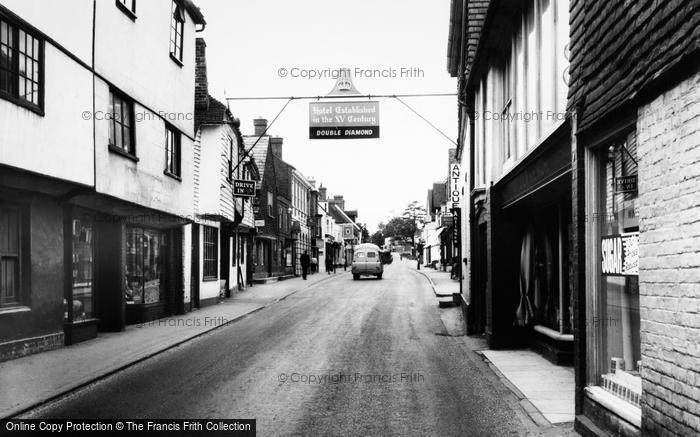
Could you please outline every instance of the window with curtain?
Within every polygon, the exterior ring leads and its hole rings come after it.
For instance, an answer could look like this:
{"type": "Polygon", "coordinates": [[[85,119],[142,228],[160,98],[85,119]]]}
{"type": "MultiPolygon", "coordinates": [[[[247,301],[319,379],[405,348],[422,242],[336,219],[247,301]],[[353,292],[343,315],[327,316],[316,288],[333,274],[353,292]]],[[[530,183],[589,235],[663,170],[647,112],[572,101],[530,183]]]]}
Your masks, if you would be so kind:
{"type": "Polygon", "coordinates": [[[114,90],[110,90],[109,144],[110,148],[119,152],[135,156],[136,153],[134,141],[134,130],[133,103],[130,99],[114,90]]]}
{"type": "Polygon", "coordinates": [[[174,128],[166,125],[165,131],[166,133],[165,143],[166,159],[166,166],[165,170],[168,174],[176,176],[181,176],[181,134],[174,128]]]}

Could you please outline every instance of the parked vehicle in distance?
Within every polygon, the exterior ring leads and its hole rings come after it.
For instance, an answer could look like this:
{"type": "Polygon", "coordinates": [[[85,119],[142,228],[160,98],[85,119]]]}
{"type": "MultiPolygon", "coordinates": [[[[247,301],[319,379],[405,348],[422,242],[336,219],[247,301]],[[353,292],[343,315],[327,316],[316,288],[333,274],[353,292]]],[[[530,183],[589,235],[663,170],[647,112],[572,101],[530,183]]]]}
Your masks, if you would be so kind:
{"type": "Polygon", "coordinates": [[[353,261],[351,269],[354,280],[358,280],[361,276],[375,276],[379,279],[381,279],[383,274],[383,264],[380,258],[380,248],[376,245],[369,243],[365,243],[355,246],[353,257],[353,261]]]}

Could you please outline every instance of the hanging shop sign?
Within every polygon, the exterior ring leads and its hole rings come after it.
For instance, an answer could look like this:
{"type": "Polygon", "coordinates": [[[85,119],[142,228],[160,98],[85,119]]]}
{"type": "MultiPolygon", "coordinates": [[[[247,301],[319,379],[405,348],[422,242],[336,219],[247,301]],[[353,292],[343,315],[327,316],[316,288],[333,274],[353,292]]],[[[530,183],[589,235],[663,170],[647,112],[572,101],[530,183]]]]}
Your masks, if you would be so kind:
{"type": "Polygon", "coordinates": [[[239,197],[255,197],[256,186],[256,182],[251,180],[243,180],[235,179],[233,182],[233,192],[234,196],[239,197]]]}
{"type": "Polygon", "coordinates": [[[615,193],[636,193],[638,190],[638,179],[637,175],[631,175],[627,176],[615,177],[615,193]]]}
{"type": "Polygon", "coordinates": [[[606,236],[602,237],[601,244],[601,260],[602,274],[608,276],[637,276],[639,269],[639,232],[631,232],[622,234],[606,236]]]}
{"type": "Polygon", "coordinates": [[[457,209],[461,207],[461,203],[463,194],[464,179],[460,163],[454,163],[450,165],[450,172],[449,183],[450,187],[449,198],[450,209],[457,209]]]}
{"type": "Polygon", "coordinates": [[[350,101],[334,102],[309,102],[309,139],[350,139],[379,138],[379,101],[350,101]]]}
{"type": "Polygon", "coordinates": [[[265,221],[263,218],[262,220],[258,219],[259,220],[255,220],[254,225],[255,223],[255,227],[264,227],[265,225],[265,221]]]}
{"type": "Polygon", "coordinates": [[[345,224],[344,226],[343,224],[343,239],[353,239],[354,237],[353,229],[353,225],[349,224],[345,224]]]}

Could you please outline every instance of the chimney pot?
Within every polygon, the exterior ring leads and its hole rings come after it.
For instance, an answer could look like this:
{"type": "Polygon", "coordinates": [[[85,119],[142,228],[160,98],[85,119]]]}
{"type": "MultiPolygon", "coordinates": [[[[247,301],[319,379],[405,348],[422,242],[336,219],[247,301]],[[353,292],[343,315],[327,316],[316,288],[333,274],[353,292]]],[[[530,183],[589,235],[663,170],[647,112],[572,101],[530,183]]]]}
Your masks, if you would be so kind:
{"type": "Polygon", "coordinates": [[[254,131],[256,136],[260,136],[266,131],[267,127],[267,119],[261,118],[257,118],[253,120],[254,126],[254,131]]]}

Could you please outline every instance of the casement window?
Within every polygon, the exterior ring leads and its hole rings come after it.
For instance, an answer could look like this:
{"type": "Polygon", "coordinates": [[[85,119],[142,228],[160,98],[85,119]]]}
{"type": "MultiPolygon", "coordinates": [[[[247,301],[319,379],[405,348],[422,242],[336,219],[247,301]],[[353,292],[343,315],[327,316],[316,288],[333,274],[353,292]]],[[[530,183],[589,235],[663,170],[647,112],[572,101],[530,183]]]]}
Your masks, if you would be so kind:
{"type": "Polygon", "coordinates": [[[204,233],[203,246],[203,280],[214,280],[218,279],[218,229],[210,226],[203,226],[204,233]]]}
{"type": "Polygon", "coordinates": [[[274,217],[273,200],[273,196],[272,192],[267,191],[267,200],[268,216],[270,217],[274,217]]]}
{"type": "Polygon", "coordinates": [[[17,24],[8,20],[0,14],[0,97],[39,112],[43,110],[43,41],[39,39],[17,24]]]}
{"type": "Polygon", "coordinates": [[[116,0],[116,4],[119,9],[123,11],[126,15],[133,19],[137,18],[136,17],[136,0],[116,0]]]}
{"type": "Polygon", "coordinates": [[[20,294],[21,290],[20,250],[21,212],[19,207],[11,204],[0,202],[0,307],[15,306],[21,304],[21,298],[20,294]]]}
{"type": "Polygon", "coordinates": [[[181,135],[178,131],[171,127],[166,125],[166,130],[165,128],[166,136],[165,142],[166,164],[165,173],[172,176],[181,177],[181,135]]]}
{"type": "Polygon", "coordinates": [[[110,90],[109,143],[110,150],[123,154],[135,157],[136,153],[134,138],[134,126],[133,103],[130,99],[114,90],[110,90]]]}
{"type": "Polygon", "coordinates": [[[503,63],[502,76],[502,105],[500,121],[500,129],[502,148],[502,154],[503,162],[506,163],[512,159],[513,155],[513,142],[511,137],[514,133],[512,128],[513,124],[509,121],[511,116],[512,110],[513,97],[512,93],[513,87],[513,77],[512,58],[511,53],[507,54],[503,63]]]}
{"type": "Polygon", "coordinates": [[[182,7],[174,1],[172,3],[171,30],[170,35],[170,55],[172,59],[181,64],[183,60],[183,50],[185,13],[182,7]]]}

